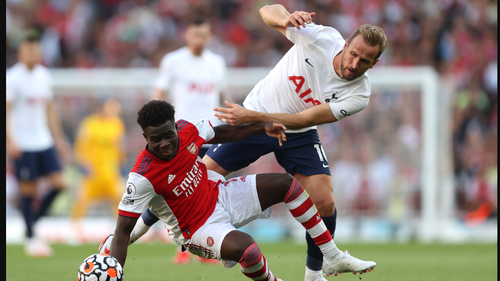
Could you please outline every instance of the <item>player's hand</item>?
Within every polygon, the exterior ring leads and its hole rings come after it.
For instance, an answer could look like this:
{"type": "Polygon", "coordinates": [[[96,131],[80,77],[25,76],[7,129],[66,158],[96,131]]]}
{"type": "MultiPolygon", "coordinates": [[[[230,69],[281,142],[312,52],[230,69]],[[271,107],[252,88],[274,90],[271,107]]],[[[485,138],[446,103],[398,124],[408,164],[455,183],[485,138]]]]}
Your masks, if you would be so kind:
{"type": "Polygon", "coordinates": [[[62,162],[67,165],[68,164],[71,162],[72,158],[70,145],[63,139],[59,139],[55,141],[55,145],[58,151],[62,162]]]}
{"type": "Polygon", "coordinates": [[[279,145],[282,146],[284,141],[286,141],[286,135],[285,131],[287,128],[283,124],[279,123],[272,122],[268,122],[265,126],[266,134],[272,137],[278,138],[279,142],[279,145]]]}
{"type": "Polygon", "coordinates": [[[8,142],[6,143],[7,155],[12,159],[16,159],[20,157],[21,157],[22,153],[15,144],[8,142]]]}
{"type": "Polygon", "coordinates": [[[246,109],[240,105],[232,103],[225,101],[225,105],[230,108],[224,108],[218,107],[214,108],[214,111],[221,112],[213,114],[220,120],[230,125],[236,126],[243,124],[252,124],[257,122],[256,117],[256,112],[251,110],[246,109]]]}
{"type": "Polygon", "coordinates": [[[285,21],[284,26],[286,27],[290,26],[294,26],[299,30],[301,29],[301,25],[304,29],[306,26],[306,24],[312,23],[312,18],[316,15],[315,12],[311,12],[311,13],[303,11],[295,11],[294,13],[290,14],[290,15],[285,21]]]}

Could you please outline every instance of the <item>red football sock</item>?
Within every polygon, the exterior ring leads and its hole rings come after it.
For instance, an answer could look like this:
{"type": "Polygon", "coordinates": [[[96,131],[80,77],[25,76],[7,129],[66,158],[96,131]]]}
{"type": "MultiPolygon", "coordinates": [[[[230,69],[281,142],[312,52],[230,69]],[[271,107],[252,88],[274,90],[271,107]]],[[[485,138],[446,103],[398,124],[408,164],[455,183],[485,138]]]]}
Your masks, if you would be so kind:
{"type": "Polygon", "coordinates": [[[278,279],[274,276],[270,270],[265,257],[261,253],[260,248],[258,247],[256,242],[255,242],[247,248],[239,261],[240,265],[240,269],[244,275],[254,280],[271,281],[278,281],[278,279]]]}
{"type": "Polygon", "coordinates": [[[340,252],[334,243],[330,233],[320,216],[310,197],[298,181],[295,178],[288,192],[283,201],[295,219],[301,223],[321,250],[324,255],[330,258],[333,257],[340,252]]]}

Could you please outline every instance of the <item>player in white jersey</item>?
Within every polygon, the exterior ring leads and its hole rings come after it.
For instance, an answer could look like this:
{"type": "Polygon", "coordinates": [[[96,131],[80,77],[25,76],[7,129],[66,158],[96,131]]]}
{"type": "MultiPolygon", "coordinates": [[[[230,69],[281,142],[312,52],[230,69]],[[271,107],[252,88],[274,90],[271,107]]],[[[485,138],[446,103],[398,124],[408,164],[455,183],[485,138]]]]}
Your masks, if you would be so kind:
{"type": "MultiPolygon", "coordinates": [[[[188,23],[184,38],[186,46],[166,54],[162,59],[160,65],[160,74],[156,81],[153,99],[170,101],[176,107],[176,116],[191,120],[207,118],[214,124],[221,123],[212,113],[212,108],[220,105],[222,100],[227,100],[226,89],[226,64],[223,57],[210,51],[205,47],[211,36],[211,25],[205,18],[195,18],[188,23]]],[[[178,251],[172,262],[176,264],[185,264],[189,262],[191,256],[186,252],[178,251]]],[[[202,158],[210,146],[207,144],[199,149],[202,158]]],[[[151,220],[144,220],[151,225],[157,220],[150,214],[151,220]]],[[[210,264],[212,260],[199,260],[210,264]]]]}
{"type": "Polygon", "coordinates": [[[238,140],[253,135],[265,133],[279,145],[286,141],[285,132],[286,127],[281,124],[270,122],[239,126],[222,125],[213,127],[207,119],[193,121],[179,120],[175,123],[173,107],[165,101],[153,100],[144,105],[139,112],[137,120],[143,131],[147,144],[145,148],[139,155],[133,169],[129,174],[126,191],[119,206],[119,214],[114,233],[106,238],[99,248],[99,252],[108,252],[118,260],[121,265],[125,265],[128,245],[138,239],[136,231],[142,214],[147,208],[163,221],[172,240],[186,248],[192,253],[205,258],[220,260],[228,269],[239,263],[242,273],[252,280],[269,281],[277,281],[281,280],[274,275],[256,243],[251,236],[236,229],[258,218],[268,218],[271,214],[273,205],[283,202],[292,215],[306,230],[324,255],[325,269],[326,275],[337,275],[343,272],[364,273],[372,270],[377,263],[361,261],[338,249],[309,196],[298,181],[288,174],[284,173],[250,175],[227,180],[219,174],[207,170],[199,154],[199,147],[205,143],[220,143],[238,140]]]}
{"type": "Polygon", "coordinates": [[[41,57],[39,34],[35,31],[30,29],[19,49],[19,62],[13,66],[7,71],[6,82],[6,145],[8,157],[14,161],[15,172],[21,195],[21,202],[20,206],[26,226],[27,239],[25,243],[25,251],[27,255],[44,257],[52,255],[52,250],[48,245],[35,235],[34,230],[35,223],[41,216],[45,215],[54,199],[65,187],[61,172],[61,168],[55,148],[56,147],[63,157],[68,157],[69,147],[64,139],[61,126],[57,112],[52,100],[53,95],[51,87],[51,81],[48,69],[39,64],[41,57]],[[47,177],[52,186],[42,199],[38,209],[34,210],[32,204],[37,193],[37,180],[42,176],[47,177]]]}
{"type": "MultiPolygon", "coordinates": [[[[267,25],[279,31],[295,44],[267,76],[258,83],[246,98],[242,106],[226,102],[227,108],[215,108],[217,117],[231,125],[268,121],[279,122],[296,131],[287,131],[287,141],[282,148],[273,145],[266,136],[256,136],[232,143],[220,144],[209,150],[204,158],[207,168],[225,176],[231,172],[245,167],[267,153],[274,152],[277,160],[281,166],[301,183],[310,195],[333,238],[337,216],[328,161],[321,145],[315,125],[335,122],[360,111],[367,106],[371,92],[370,82],[366,71],[374,66],[387,44],[387,38],[381,28],[365,24],[357,29],[348,40],[344,40],[338,31],[332,27],[317,25],[312,22],[315,13],[297,11],[291,14],[281,5],[271,5],[260,8],[261,16],[267,25]]],[[[321,274],[322,264],[322,254],[306,233],[308,245],[305,280],[324,280],[321,274]]]]}
{"type": "Polygon", "coordinates": [[[211,111],[213,107],[219,106],[222,100],[228,99],[225,93],[226,89],[226,64],[224,58],[220,55],[216,54],[205,48],[206,45],[211,36],[211,30],[210,23],[204,19],[200,18],[196,18],[188,23],[185,35],[186,46],[166,54],[162,59],[160,65],[160,74],[156,81],[153,99],[162,100],[166,100],[172,103],[176,109],[176,116],[192,120],[207,118],[214,124],[219,124],[218,119],[214,117],[211,111]]]}

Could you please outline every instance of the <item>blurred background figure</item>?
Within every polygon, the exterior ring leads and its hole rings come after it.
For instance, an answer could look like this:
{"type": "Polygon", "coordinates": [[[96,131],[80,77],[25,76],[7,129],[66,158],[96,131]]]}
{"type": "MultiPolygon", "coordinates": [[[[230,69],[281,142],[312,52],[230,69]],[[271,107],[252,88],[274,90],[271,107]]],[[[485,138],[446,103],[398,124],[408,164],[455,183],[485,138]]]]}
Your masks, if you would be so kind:
{"type": "Polygon", "coordinates": [[[175,108],[176,120],[180,118],[192,120],[197,120],[205,118],[209,119],[213,125],[220,123],[213,113],[213,108],[221,105],[228,97],[225,92],[226,90],[226,64],[223,57],[205,48],[211,37],[212,33],[210,24],[205,18],[196,18],[188,22],[184,37],[186,46],[166,54],[161,61],[159,69],[160,74],[156,81],[153,99],[166,100],[171,101],[175,108]]]}
{"type": "MultiPolygon", "coordinates": [[[[225,92],[226,88],[226,64],[223,57],[205,48],[212,35],[211,26],[206,19],[198,17],[188,22],[184,36],[186,46],[166,54],[160,62],[160,74],[156,81],[153,99],[170,101],[175,108],[176,121],[180,118],[190,120],[196,120],[208,118],[214,126],[221,122],[213,115],[213,108],[221,105],[228,97],[225,92]]],[[[179,251],[172,261],[175,264],[189,264],[191,253],[179,251]]],[[[149,218],[143,217],[147,225],[153,225],[158,219],[154,217],[149,218]]],[[[217,260],[209,259],[196,258],[205,263],[219,264],[217,260]]],[[[200,157],[204,156],[210,145],[203,145],[200,151],[200,157]]]]}
{"type": "Polygon", "coordinates": [[[15,174],[21,197],[20,207],[26,227],[25,252],[28,256],[47,257],[52,255],[52,249],[46,242],[35,234],[35,224],[42,216],[46,215],[52,203],[59,193],[66,188],[61,172],[62,168],[56,148],[62,157],[67,160],[70,152],[69,148],[62,131],[57,109],[52,101],[53,95],[49,70],[41,64],[40,35],[38,31],[32,29],[27,31],[18,51],[18,62],[7,71],[6,86],[6,141],[7,155],[14,163],[15,174]],[[35,206],[38,193],[37,187],[39,180],[43,177],[47,178],[51,185],[50,189],[35,206]]]}
{"type": "Polygon", "coordinates": [[[85,242],[83,237],[78,237],[81,232],[81,220],[92,205],[101,201],[108,201],[108,205],[111,212],[115,217],[119,214],[117,207],[123,194],[124,186],[121,169],[126,164],[126,156],[124,148],[125,125],[120,117],[121,107],[119,101],[113,98],[107,98],[105,99],[98,99],[96,112],[84,118],[79,127],[74,146],[75,156],[75,161],[83,175],[71,213],[72,226],[74,232],[73,236],[75,240],[70,242],[74,243],[85,242]]]}

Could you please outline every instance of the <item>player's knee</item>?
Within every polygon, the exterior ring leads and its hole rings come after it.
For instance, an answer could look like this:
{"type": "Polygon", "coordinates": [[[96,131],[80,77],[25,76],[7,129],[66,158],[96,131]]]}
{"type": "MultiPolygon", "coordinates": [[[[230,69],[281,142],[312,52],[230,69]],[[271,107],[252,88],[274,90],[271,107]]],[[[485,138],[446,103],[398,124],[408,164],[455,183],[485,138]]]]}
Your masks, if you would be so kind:
{"type": "Polygon", "coordinates": [[[63,191],[67,189],[66,185],[62,184],[60,185],[54,185],[53,188],[54,190],[59,191],[63,191]]]}
{"type": "Polygon", "coordinates": [[[19,181],[18,185],[21,195],[27,197],[32,197],[36,196],[37,192],[37,182],[35,181],[19,181]]]}
{"type": "Polygon", "coordinates": [[[280,177],[279,179],[282,184],[283,184],[284,188],[289,189],[292,184],[294,180],[294,177],[291,175],[287,173],[283,173],[278,176],[280,177]]]}
{"type": "Polygon", "coordinates": [[[58,172],[56,172],[49,175],[49,180],[51,183],[53,189],[58,191],[62,191],[66,189],[66,185],[63,178],[62,173],[58,172]]]}
{"type": "Polygon", "coordinates": [[[294,178],[294,177],[289,174],[285,173],[281,174],[277,174],[275,179],[277,183],[275,188],[279,188],[279,190],[281,190],[282,197],[284,198],[289,191],[293,182],[294,178]]]}
{"type": "Polygon", "coordinates": [[[251,236],[243,232],[237,231],[232,231],[225,237],[221,247],[221,255],[222,259],[227,260],[232,260],[238,262],[244,254],[245,252],[255,241],[251,236]]]}
{"type": "Polygon", "coordinates": [[[321,200],[316,200],[319,202],[314,202],[318,211],[321,217],[329,217],[333,215],[335,210],[335,204],[333,200],[330,200],[326,198],[325,198],[321,200]]]}

